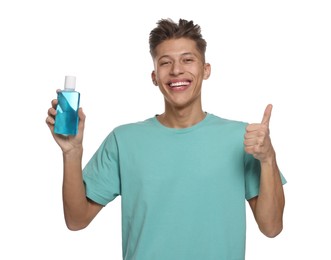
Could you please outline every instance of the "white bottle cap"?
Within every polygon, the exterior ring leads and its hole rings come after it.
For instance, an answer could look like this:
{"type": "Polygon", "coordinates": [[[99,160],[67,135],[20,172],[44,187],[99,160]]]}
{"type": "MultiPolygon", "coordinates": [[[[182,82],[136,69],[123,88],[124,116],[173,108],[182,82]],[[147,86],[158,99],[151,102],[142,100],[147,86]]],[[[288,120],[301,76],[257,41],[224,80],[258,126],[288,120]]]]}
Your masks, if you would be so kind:
{"type": "Polygon", "coordinates": [[[76,84],[76,77],[74,76],[65,76],[65,81],[64,90],[73,90],[71,91],[75,90],[76,84]]]}

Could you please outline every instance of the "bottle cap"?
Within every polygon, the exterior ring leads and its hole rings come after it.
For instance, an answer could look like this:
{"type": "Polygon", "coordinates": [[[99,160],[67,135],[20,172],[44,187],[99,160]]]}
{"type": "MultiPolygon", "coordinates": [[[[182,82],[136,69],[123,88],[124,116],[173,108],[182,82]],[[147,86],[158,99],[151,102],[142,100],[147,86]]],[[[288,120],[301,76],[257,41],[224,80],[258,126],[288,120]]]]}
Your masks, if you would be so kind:
{"type": "Polygon", "coordinates": [[[75,90],[76,84],[76,77],[74,76],[65,76],[65,81],[64,90],[73,90],[71,91],[75,90]]]}

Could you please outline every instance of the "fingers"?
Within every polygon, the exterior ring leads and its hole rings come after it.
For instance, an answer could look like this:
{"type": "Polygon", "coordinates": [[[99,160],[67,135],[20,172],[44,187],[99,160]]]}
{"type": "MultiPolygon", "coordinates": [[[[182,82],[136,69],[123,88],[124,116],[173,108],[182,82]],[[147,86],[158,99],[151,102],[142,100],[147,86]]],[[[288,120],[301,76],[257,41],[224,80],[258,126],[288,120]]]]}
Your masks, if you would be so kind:
{"type": "Polygon", "coordinates": [[[48,115],[45,121],[46,121],[46,123],[51,131],[52,133],[54,129],[54,128],[56,112],[56,108],[58,103],[58,101],[57,99],[53,99],[51,102],[51,108],[48,109],[48,115]]]}
{"type": "Polygon", "coordinates": [[[56,109],[58,102],[58,100],[57,99],[53,99],[51,102],[52,107],[55,109],[56,109]]]}
{"type": "Polygon", "coordinates": [[[263,118],[262,119],[261,124],[263,124],[267,126],[269,126],[270,118],[271,118],[271,114],[273,106],[270,104],[268,104],[264,112],[263,118]]]}
{"type": "Polygon", "coordinates": [[[246,132],[246,133],[244,137],[244,145],[246,153],[251,154],[255,157],[255,158],[260,159],[264,157],[264,153],[268,150],[268,147],[270,142],[269,137],[267,132],[262,130],[256,130],[258,131],[246,132]]]}
{"type": "Polygon", "coordinates": [[[256,145],[262,145],[266,137],[269,133],[269,131],[264,125],[260,125],[260,127],[257,126],[259,125],[248,125],[246,129],[246,133],[244,137],[244,144],[247,146],[256,145]]]}
{"type": "Polygon", "coordinates": [[[51,105],[52,103],[52,107],[48,109],[48,115],[46,119],[46,123],[50,126],[50,125],[54,125],[55,121],[56,111],[57,100],[55,99],[56,100],[52,100],[51,105]]]}

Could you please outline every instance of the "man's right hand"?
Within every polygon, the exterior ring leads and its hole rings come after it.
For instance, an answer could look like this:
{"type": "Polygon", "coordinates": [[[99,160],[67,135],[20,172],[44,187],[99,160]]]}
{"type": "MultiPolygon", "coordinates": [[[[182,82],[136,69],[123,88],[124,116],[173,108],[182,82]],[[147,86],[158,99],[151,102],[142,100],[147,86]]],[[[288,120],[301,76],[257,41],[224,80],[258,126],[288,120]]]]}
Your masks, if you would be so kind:
{"type": "Polygon", "coordinates": [[[73,152],[78,149],[78,151],[81,151],[82,149],[83,135],[84,131],[85,119],[86,117],[81,107],[78,111],[79,120],[78,131],[77,135],[73,136],[74,135],[67,136],[56,134],[54,132],[54,128],[56,112],[56,109],[58,102],[57,98],[51,101],[52,107],[48,109],[48,115],[46,119],[46,123],[48,126],[54,139],[60,147],[65,154],[73,152]]]}

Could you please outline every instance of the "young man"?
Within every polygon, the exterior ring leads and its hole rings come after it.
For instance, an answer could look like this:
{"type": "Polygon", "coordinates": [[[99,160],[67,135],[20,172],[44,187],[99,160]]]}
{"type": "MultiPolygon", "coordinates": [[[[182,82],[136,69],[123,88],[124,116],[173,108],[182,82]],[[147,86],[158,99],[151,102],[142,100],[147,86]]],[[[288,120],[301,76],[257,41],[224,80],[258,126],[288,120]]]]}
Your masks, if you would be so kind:
{"type": "Polygon", "coordinates": [[[201,97],[202,82],[210,77],[211,65],[205,62],[206,43],[201,34],[200,27],[192,22],[180,19],[178,24],[169,19],[159,20],[157,27],[151,31],[149,40],[154,69],[151,75],[153,83],[158,86],[164,97],[165,112],[141,122],[124,125],[115,128],[104,141],[82,171],[82,144],[85,116],[81,108],[79,112],[79,134],[66,138],[53,133],[57,100],[53,100],[46,121],[55,140],[62,149],[64,164],[63,194],[64,214],[68,229],[77,230],[85,228],[105,205],[120,195],[122,204],[123,259],[130,260],[216,260],[245,259],[245,239],[246,233],[245,214],[245,201],[248,201],[260,229],[267,237],[274,237],[282,231],[282,219],[285,200],[282,185],[285,181],[278,169],[274,150],[269,135],[269,122],[271,115],[272,105],[267,105],[261,123],[251,124],[221,118],[202,110],[201,97]]]}

